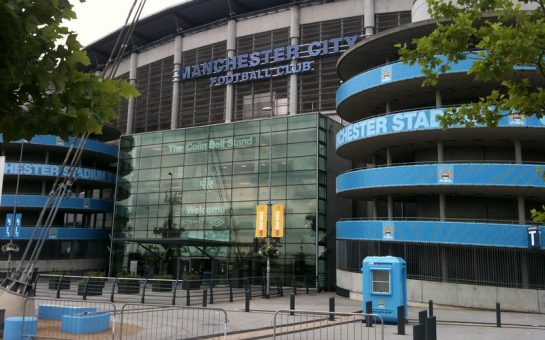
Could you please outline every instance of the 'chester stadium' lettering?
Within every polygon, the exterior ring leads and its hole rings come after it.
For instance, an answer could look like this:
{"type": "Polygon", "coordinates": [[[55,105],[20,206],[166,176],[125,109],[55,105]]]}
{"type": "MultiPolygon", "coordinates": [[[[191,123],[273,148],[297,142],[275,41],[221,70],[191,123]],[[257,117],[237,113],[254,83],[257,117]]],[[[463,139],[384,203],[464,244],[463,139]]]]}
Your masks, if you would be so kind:
{"type": "MultiPolygon", "coordinates": [[[[181,80],[188,80],[246,68],[255,67],[279,63],[286,61],[296,60],[303,57],[314,57],[332,54],[341,52],[341,48],[351,48],[360,36],[355,35],[312,42],[307,45],[291,45],[258,51],[225,58],[207,61],[201,64],[189,65],[184,65],[175,73],[174,77],[181,80]]],[[[305,72],[312,70],[312,61],[305,61],[292,64],[277,65],[271,68],[267,68],[218,76],[210,77],[210,85],[214,86],[230,84],[253,80],[263,79],[305,72]]]]}
{"type": "MultiPolygon", "coordinates": [[[[26,163],[6,163],[4,171],[4,174],[9,175],[16,175],[18,174],[22,175],[41,176],[57,176],[60,172],[61,167],[57,165],[38,164],[26,163]]],[[[105,171],[86,168],[76,168],[75,171],[76,178],[84,180],[93,180],[113,183],[115,182],[115,178],[113,174],[105,171]]],[[[69,168],[65,168],[62,175],[66,176],[69,168]]]]}
{"type": "Polygon", "coordinates": [[[360,121],[343,128],[336,136],[336,143],[337,147],[359,139],[395,132],[417,130],[422,129],[436,128],[440,126],[439,122],[437,118],[444,113],[442,109],[427,110],[413,111],[381,116],[360,121]]]}

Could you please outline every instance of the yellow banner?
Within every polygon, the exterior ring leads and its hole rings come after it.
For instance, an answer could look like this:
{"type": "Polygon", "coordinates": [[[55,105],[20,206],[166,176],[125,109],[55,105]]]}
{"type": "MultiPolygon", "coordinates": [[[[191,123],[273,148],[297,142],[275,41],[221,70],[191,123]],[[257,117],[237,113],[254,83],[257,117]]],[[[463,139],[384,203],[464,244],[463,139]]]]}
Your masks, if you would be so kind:
{"type": "Polygon", "coordinates": [[[258,238],[263,238],[267,237],[267,215],[268,211],[267,206],[266,204],[261,204],[256,206],[256,222],[255,237],[258,238]]]}
{"type": "Polygon", "coordinates": [[[272,207],[272,227],[271,236],[276,238],[280,238],[283,237],[284,233],[284,206],[281,204],[274,204],[272,207]]]}

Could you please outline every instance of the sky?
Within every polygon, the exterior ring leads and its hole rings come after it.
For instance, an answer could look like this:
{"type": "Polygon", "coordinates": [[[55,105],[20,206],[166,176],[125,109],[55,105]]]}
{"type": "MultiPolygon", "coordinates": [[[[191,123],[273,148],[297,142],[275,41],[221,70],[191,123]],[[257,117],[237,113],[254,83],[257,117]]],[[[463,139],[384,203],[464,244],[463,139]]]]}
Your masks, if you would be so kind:
{"type": "MultiPolygon", "coordinates": [[[[83,4],[78,0],[70,0],[78,17],[76,20],[69,21],[65,25],[78,34],[78,39],[81,44],[85,46],[105,36],[119,28],[123,25],[126,19],[134,0],[87,0],[83,4]]],[[[141,18],[157,12],[165,8],[184,2],[189,0],[147,0],[141,14],[141,18]]]]}

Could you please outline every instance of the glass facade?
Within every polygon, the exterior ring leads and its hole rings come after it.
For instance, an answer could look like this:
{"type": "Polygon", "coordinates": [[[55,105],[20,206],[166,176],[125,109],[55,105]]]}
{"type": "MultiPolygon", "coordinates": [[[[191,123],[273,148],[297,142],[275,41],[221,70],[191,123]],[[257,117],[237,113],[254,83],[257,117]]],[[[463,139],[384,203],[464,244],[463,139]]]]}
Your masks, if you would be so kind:
{"type": "Polygon", "coordinates": [[[294,273],[298,275],[325,275],[326,206],[327,118],[314,114],[301,115],[272,118],[272,133],[269,119],[265,119],[126,136],[121,138],[119,175],[121,179],[116,196],[113,250],[113,267],[116,272],[127,270],[131,259],[139,261],[139,274],[149,276],[160,274],[183,275],[183,271],[210,270],[215,277],[265,276],[265,258],[256,254],[266,241],[254,239],[256,204],[268,204],[270,183],[272,204],[285,204],[285,237],[270,240],[281,255],[272,258],[271,275],[291,278],[294,273]]]}

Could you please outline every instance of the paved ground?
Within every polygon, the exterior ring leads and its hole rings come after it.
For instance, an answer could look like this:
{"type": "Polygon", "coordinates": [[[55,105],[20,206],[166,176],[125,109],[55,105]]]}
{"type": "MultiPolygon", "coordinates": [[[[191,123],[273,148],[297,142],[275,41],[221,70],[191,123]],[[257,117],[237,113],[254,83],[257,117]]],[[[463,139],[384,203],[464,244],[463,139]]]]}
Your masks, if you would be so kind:
{"type": "MultiPolygon", "coordinates": [[[[224,315],[222,310],[191,308],[167,307],[155,309],[151,306],[131,305],[125,307],[129,313],[125,313],[122,328],[119,313],[116,322],[116,334],[123,332],[123,339],[139,340],[150,339],[168,339],[185,337],[193,337],[205,334],[222,334],[224,329],[224,315]]],[[[437,331],[438,339],[519,340],[545,340],[545,314],[516,313],[502,312],[503,328],[495,328],[495,311],[457,308],[435,305],[434,313],[438,321],[437,331]]],[[[227,312],[229,339],[271,339],[273,334],[273,322],[276,310],[289,309],[289,296],[268,299],[255,298],[250,302],[251,313],[244,312],[244,300],[212,304],[208,307],[223,309],[227,312]]],[[[278,324],[287,325],[282,330],[286,332],[299,331],[276,338],[280,339],[357,339],[374,340],[381,339],[380,327],[366,328],[361,322],[361,316],[354,318],[338,316],[334,327],[326,320],[324,315],[318,316],[301,315],[289,316],[289,312],[278,315],[278,324]]],[[[333,295],[335,293],[307,294],[296,295],[296,310],[327,311],[330,297],[335,297],[337,312],[350,313],[362,311],[362,303],[333,295]]],[[[397,325],[384,325],[384,339],[391,340],[413,339],[413,326],[419,311],[427,309],[427,304],[411,303],[409,309],[409,323],[406,328],[406,336],[397,335],[397,325]]],[[[79,306],[91,305],[99,310],[112,310],[113,306],[108,303],[96,301],[82,301],[80,296],[78,301],[70,303],[79,306]]],[[[37,300],[35,304],[66,304],[61,300],[37,300]]],[[[124,302],[116,302],[116,308],[120,313],[124,302]]],[[[169,293],[165,294],[164,305],[170,304],[169,293]]]]}
{"type": "MultiPolygon", "coordinates": [[[[437,331],[439,339],[472,339],[487,340],[516,339],[541,340],[545,339],[545,314],[516,313],[502,312],[502,321],[505,327],[499,328],[495,327],[496,317],[494,311],[456,308],[436,305],[433,310],[438,322],[437,331]],[[464,321],[468,324],[460,324],[464,321]],[[542,326],[537,328],[532,326],[542,326]]],[[[229,336],[229,339],[247,339],[270,334],[270,330],[264,329],[258,331],[248,332],[252,329],[268,328],[272,326],[275,310],[289,309],[289,296],[269,299],[255,299],[251,301],[251,313],[244,312],[244,301],[229,303],[214,304],[213,307],[222,308],[227,311],[229,320],[229,331],[242,332],[229,336]]],[[[312,295],[296,295],[296,310],[328,311],[329,297],[335,296],[333,292],[312,295]]],[[[354,312],[362,310],[361,302],[346,299],[336,296],[336,312],[354,312]]],[[[413,321],[406,328],[406,336],[397,335],[397,326],[386,325],[384,329],[385,339],[413,339],[412,333],[413,321]]],[[[426,309],[426,304],[411,304],[409,310],[409,319],[414,320],[418,318],[418,311],[426,309]]],[[[336,339],[352,338],[354,326],[346,327],[342,336],[338,333],[343,330],[337,330],[336,339]]],[[[307,334],[307,338],[333,338],[331,334],[327,335],[318,333],[314,334],[307,334]]],[[[368,336],[364,334],[363,339],[375,339],[374,334],[368,336]]],[[[300,338],[291,334],[288,338],[300,338]]]]}

